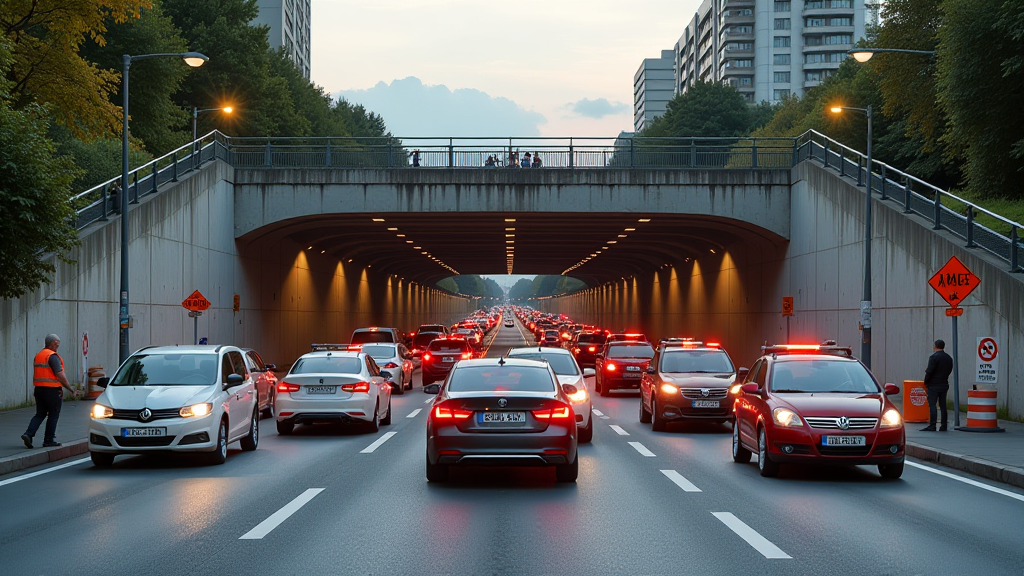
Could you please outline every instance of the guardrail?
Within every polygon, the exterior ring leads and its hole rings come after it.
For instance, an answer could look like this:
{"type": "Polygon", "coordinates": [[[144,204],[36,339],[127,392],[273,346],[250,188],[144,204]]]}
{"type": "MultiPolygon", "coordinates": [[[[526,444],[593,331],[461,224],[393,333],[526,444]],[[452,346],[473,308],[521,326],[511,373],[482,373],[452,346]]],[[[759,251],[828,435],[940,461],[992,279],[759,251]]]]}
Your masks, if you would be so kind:
{"type": "Polygon", "coordinates": [[[1024,248],[1021,238],[1022,224],[1003,217],[906,173],[873,159],[871,169],[868,169],[865,155],[811,129],[796,139],[796,162],[813,159],[821,162],[824,167],[834,170],[842,176],[856,178],[858,185],[863,186],[868,179],[871,192],[884,201],[890,201],[902,207],[904,213],[920,215],[931,222],[933,230],[945,230],[960,238],[967,248],[979,248],[1008,263],[1010,272],[1021,272],[1020,255],[1024,248]],[[1004,234],[975,221],[980,214],[1006,228],[1008,233],[1004,234]]]}

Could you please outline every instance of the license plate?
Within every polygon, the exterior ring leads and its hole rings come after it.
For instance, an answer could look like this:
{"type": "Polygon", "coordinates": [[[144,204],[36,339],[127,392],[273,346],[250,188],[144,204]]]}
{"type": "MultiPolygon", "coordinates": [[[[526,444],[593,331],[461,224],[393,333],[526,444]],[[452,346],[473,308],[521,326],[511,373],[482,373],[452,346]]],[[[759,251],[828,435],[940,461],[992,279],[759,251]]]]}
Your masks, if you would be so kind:
{"type": "Polygon", "coordinates": [[[442,361],[446,363],[450,363],[454,362],[454,357],[448,356],[444,357],[443,357],[442,361]]]}
{"type": "Polygon", "coordinates": [[[627,373],[623,373],[622,377],[625,378],[630,379],[630,378],[634,379],[638,379],[642,377],[642,374],[638,372],[625,372],[627,373]]]}
{"type": "Polygon", "coordinates": [[[866,436],[847,436],[822,436],[822,446],[866,446],[866,436]]]}
{"type": "Polygon", "coordinates": [[[479,422],[484,423],[526,423],[526,412],[481,412],[479,418],[479,422]]]}
{"type": "Polygon", "coordinates": [[[720,401],[714,400],[692,400],[692,408],[720,408],[720,401]]]}
{"type": "Polygon", "coordinates": [[[121,436],[125,438],[140,437],[161,437],[166,436],[166,427],[150,427],[148,428],[122,428],[121,432],[121,436]]]}
{"type": "Polygon", "coordinates": [[[335,394],[337,390],[337,386],[328,386],[307,386],[305,389],[307,394],[335,394]]]}

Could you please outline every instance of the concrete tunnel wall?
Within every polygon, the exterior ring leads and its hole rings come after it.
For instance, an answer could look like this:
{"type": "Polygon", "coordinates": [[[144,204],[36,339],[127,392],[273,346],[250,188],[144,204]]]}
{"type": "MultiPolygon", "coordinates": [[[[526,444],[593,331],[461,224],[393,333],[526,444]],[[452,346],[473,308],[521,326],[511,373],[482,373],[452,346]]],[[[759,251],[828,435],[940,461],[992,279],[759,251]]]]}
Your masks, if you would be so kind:
{"type": "MultiPolygon", "coordinates": [[[[234,170],[224,163],[216,162],[132,206],[130,217],[130,313],[135,323],[129,334],[132,351],[147,345],[188,344],[193,341],[193,322],[180,304],[196,288],[213,303],[199,320],[199,335],[208,337],[210,343],[228,343],[257,349],[266,361],[286,367],[314,341],[346,342],[355,327],[374,325],[414,328],[423,322],[454,321],[475,308],[473,301],[420,285],[409,285],[374,271],[348,268],[303,252],[302,247],[283,242],[237,246],[234,234],[234,170]],[[232,312],[234,294],[240,295],[240,312],[232,312]]],[[[32,361],[48,332],[62,337],[60,352],[71,383],[82,382],[85,367],[102,365],[110,376],[116,368],[118,355],[117,297],[120,280],[120,220],[114,216],[109,222],[94,224],[80,232],[81,245],[68,255],[78,263],[68,265],[49,255],[57,270],[52,282],[21,298],[4,300],[0,306],[0,365],[7,377],[0,381],[0,407],[16,406],[32,401],[32,361]],[[89,358],[81,357],[81,340],[83,332],[89,335],[89,358]]]]}
{"type": "MultiPolygon", "coordinates": [[[[816,342],[831,338],[860,352],[859,307],[862,292],[864,191],[812,162],[803,162],[792,170],[790,243],[775,254],[750,252],[750,247],[740,243],[728,246],[725,254],[709,255],[685,266],[656,270],[644,277],[630,278],[568,296],[541,301],[540,308],[569,314],[575,319],[608,327],[644,329],[650,337],[683,336],[721,340],[738,364],[750,366],[764,341],[785,342],[786,320],[781,314],[781,297],[793,295],[795,314],[790,321],[791,342],[816,342]]],[[[1024,277],[1007,273],[1005,264],[976,249],[965,249],[960,240],[946,233],[937,233],[920,217],[904,215],[899,208],[875,198],[873,202],[873,372],[883,383],[922,379],[934,339],[945,339],[947,352],[952,353],[952,325],[944,313],[946,305],[926,282],[952,256],[958,256],[983,282],[962,305],[966,311],[959,321],[959,370],[962,406],[975,380],[977,337],[995,336],[999,344],[997,393],[999,407],[1017,418],[1024,417],[1024,277]]]]}

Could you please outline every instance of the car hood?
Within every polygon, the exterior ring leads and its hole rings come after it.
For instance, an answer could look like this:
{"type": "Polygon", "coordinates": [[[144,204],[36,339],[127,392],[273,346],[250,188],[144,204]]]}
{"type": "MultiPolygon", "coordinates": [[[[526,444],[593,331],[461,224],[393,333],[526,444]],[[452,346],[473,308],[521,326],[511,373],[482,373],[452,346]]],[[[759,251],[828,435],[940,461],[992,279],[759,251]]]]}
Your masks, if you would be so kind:
{"type": "Polygon", "coordinates": [[[110,408],[134,410],[144,408],[157,409],[176,408],[208,400],[217,386],[212,385],[200,386],[177,386],[108,386],[103,394],[103,398],[97,400],[101,403],[106,403],[110,408]]]}
{"type": "Polygon", "coordinates": [[[782,403],[787,404],[803,416],[820,416],[879,417],[885,402],[881,395],[843,394],[839,393],[795,394],[780,393],[772,396],[782,403]]]}
{"type": "Polygon", "coordinates": [[[735,380],[735,375],[731,373],[713,374],[699,373],[662,373],[661,377],[663,381],[680,387],[691,388],[720,388],[730,386],[735,380]]]}

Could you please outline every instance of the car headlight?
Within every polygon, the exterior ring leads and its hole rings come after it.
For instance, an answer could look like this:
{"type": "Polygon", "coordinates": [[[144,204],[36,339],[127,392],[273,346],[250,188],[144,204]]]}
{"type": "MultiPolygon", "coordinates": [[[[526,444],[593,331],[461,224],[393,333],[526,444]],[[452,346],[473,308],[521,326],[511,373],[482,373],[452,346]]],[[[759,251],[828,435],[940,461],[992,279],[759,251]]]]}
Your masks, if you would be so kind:
{"type": "Polygon", "coordinates": [[[180,408],[179,415],[184,418],[189,418],[193,417],[198,418],[209,415],[212,411],[213,404],[206,402],[180,408]]]}
{"type": "Polygon", "coordinates": [[[803,425],[802,419],[793,411],[785,408],[775,408],[772,413],[775,424],[785,427],[795,427],[803,425]]]}
{"type": "Polygon", "coordinates": [[[742,388],[742,383],[736,383],[729,388],[729,393],[733,395],[739,394],[742,388]]]}
{"type": "Polygon", "coordinates": [[[668,394],[677,394],[681,391],[679,388],[673,385],[667,383],[663,383],[660,388],[663,393],[668,394]]]}
{"type": "Polygon", "coordinates": [[[580,404],[587,401],[588,397],[587,389],[583,388],[579,388],[575,393],[568,395],[570,402],[574,404],[580,404]]]}
{"type": "Polygon", "coordinates": [[[881,427],[899,427],[902,423],[902,418],[899,412],[895,408],[890,408],[882,415],[881,422],[881,427]]]}
{"type": "Polygon", "coordinates": [[[91,417],[94,419],[105,419],[113,417],[113,412],[112,408],[97,403],[92,406],[91,417]]]}

